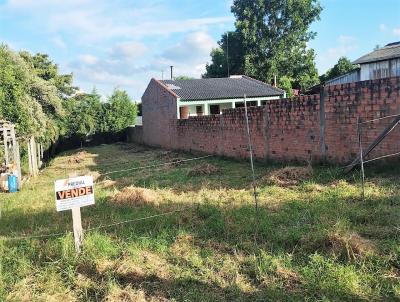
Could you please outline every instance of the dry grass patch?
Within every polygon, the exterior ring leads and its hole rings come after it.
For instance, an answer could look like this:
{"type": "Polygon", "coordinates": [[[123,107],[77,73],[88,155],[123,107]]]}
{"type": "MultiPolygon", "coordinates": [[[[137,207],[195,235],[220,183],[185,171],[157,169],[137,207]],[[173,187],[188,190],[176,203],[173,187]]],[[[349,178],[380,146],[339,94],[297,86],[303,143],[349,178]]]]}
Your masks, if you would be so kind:
{"type": "Polygon", "coordinates": [[[107,302],[166,302],[171,301],[167,299],[162,297],[150,297],[146,296],[145,292],[142,290],[133,289],[132,287],[128,286],[124,288],[120,288],[119,286],[115,285],[110,289],[108,294],[104,301],[107,302]]]}
{"type": "Polygon", "coordinates": [[[337,254],[343,254],[343,253],[347,256],[348,260],[352,261],[362,257],[374,254],[375,250],[373,243],[369,240],[362,237],[356,233],[344,233],[344,234],[336,232],[332,234],[328,235],[328,240],[330,248],[331,246],[331,251],[337,254]]]}
{"type": "Polygon", "coordinates": [[[313,176],[313,170],[310,165],[306,167],[293,167],[289,166],[281,169],[276,170],[270,174],[264,177],[263,180],[275,185],[286,187],[287,186],[293,186],[297,185],[302,181],[309,179],[313,176]]]}
{"type": "Polygon", "coordinates": [[[78,164],[84,161],[89,155],[89,153],[85,151],[80,151],[80,152],[76,154],[70,158],[69,157],[68,163],[73,164],[78,164]]]}
{"type": "Polygon", "coordinates": [[[124,205],[132,205],[134,206],[149,205],[149,204],[158,206],[159,204],[157,200],[157,194],[153,191],[149,189],[142,188],[130,186],[125,188],[121,191],[116,193],[112,198],[112,202],[117,204],[124,205]]]}
{"type": "Polygon", "coordinates": [[[203,163],[196,165],[188,171],[187,175],[190,176],[200,176],[211,175],[215,174],[219,172],[219,168],[211,164],[207,163],[203,163]]]}
{"type": "Polygon", "coordinates": [[[93,177],[93,181],[97,181],[101,176],[100,172],[96,171],[92,171],[88,173],[88,175],[93,177]]]}
{"type": "Polygon", "coordinates": [[[117,183],[116,181],[108,179],[105,179],[98,183],[100,184],[99,185],[103,188],[109,188],[114,187],[117,183]]]}

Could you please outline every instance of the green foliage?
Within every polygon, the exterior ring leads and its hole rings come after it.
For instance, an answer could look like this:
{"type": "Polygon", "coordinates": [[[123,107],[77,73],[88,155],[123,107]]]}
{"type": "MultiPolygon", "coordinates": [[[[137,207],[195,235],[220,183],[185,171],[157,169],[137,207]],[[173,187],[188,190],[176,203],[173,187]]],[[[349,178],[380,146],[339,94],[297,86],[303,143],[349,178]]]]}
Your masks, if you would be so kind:
{"type": "Polygon", "coordinates": [[[244,73],[243,66],[244,68],[244,54],[243,49],[242,38],[239,32],[235,31],[231,31],[224,34],[221,39],[218,43],[219,47],[212,50],[211,55],[211,64],[207,63],[206,68],[206,73],[202,76],[205,78],[219,78],[228,76],[228,66],[227,64],[229,60],[229,75],[239,75],[244,73]]]}
{"type": "Polygon", "coordinates": [[[66,124],[68,129],[67,134],[69,136],[77,135],[83,137],[91,135],[101,131],[102,120],[103,116],[103,106],[101,102],[101,98],[99,94],[98,95],[95,89],[89,94],[79,94],[71,98],[65,102],[65,106],[68,114],[67,113],[66,124]]]}
{"type": "MultiPolygon", "coordinates": [[[[275,75],[279,78],[286,77],[293,79],[291,87],[303,90],[320,82],[315,64],[315,51],[307,47],[307,43],[317,35],[308,28],[318,18],[322,9],[318,0],[304,0],[300,1],[292,0],[235,0],[232,7],[232,11],[236,17],[236,31],[229,34],[229,57],[230,65],[232,70],[231,74],[245,74],[251,76],[267,83],[271,83],[275,75]]],[[[212,63],[207,65],[207,71],[204,77],[223,77],[227,75],[226,43],[227,39],[225,34],[220,42],[220,47],[211,52],[212,63]]]]}
{"type": "Polygon", "coordinates": [[[325,82],[329,80],[340,76],[348,73],[358,68],[357,66],[353,65],[349,59],[345,57],[341,57],[338,61],[334,66],[334,67],[328,70],[325,74],[320,77],[321,82],[325,82]]]}
{"type": "Polygon", "coordinates": [[[95,89],[89,94],[79,94],[71,98],[65,102],[65,106],[68,113],[66,121],[66,125],[68,129],[68,136],[72,136],[77,135],[83,138],[96,133],[107,132],[118,132],[124,129],[128,126],[134,124],[137,114],[137,110],[136,106],[125,91],[121,90],[115,90],[105,103],[101,102],[101,98],[95,89]]]}
{"type": "Polygon", "coordinates": [[[105,109],[104,111],[105,127],[107,131],[116,132],[120,131],[124,129],[128,126],[134,124],[137,116],[137,109],[136,104],[133,103],[126,91],[116,89],[113,93],[109,98],[107,103],[104,105],[105,109]]]}
{"type": "Polygon", "coordinates": [[[27,137],[34,134],[41,141],[45,143],[54,142],[62,132],[60,122],[64,115],[64,109],[56,87],[51,83],[37,76],[33,68],[24,61],[19,54],[15,53],[5,45],[0,45],[0,119],[6,119],[16,124],[19,137],[27,137]]]}
{"type": "Polygon", "coordinates": [[[106,103],[102,103],[100,95],[94,90],[88,94],[76,94],[77,88],[72,86],[73,79],[71,74],[63,75],[59,73],[58,66],[52,62],[46,53],[33,55],[25,51],[18,53],[14,52],[5,45],[0,45],[0,119],[4,119],[16,124],[18,137],[27,138],[33,135],[47,147],[61,136],[72,136],[76,135],[83,138],[96,133],[110,131],[119,131],[135,122],[136,114],[136,108],[125,91],[116,90],[106,103]]]}
{"type": "Polygon", "coordinates": [[[176,76],[175,80],[190,80],[195,78],[193,78],[188,76],[182,75],[177,77],[176,76]]]}
{"type": "Polygon", "coordinates": [[[72,95],[77,92],[77,87],[72,87],[73,78],[72,74],[67,74],[63,75],[59,74],[58,66],[52,62],[47,54],[39,54],[31,55],[29,52],[23,51],[19,53],[22,58],[32,67],[37,75],[38,76],[43,79],[50,82],[56,86],[60,96],[61,97],[65,98],[72,95]]]}
{"type": "MultiPolygon", "coordinates": [[[[315,166],[313,176],[307,180],[299,178],[298,183],[288,186],[269,181],[265,178],[285,166],[255,162],[260,208],[256,211],[251,188],[252,178],[248,171],[248,162],[213,157],[199,161],[216,166],[221,172],[214,175],[187,176],[193,165],[189,164],[111,174],[109,179],[99,179],[96,184],[96,205],[82,209],[85,231],[83,251],[77,258],[74,249],[73,234],[68,234],[57,237],[10,240],[6,237],[64,233],[73,231],[70,213],[57,213],[54,208],[54,179],[63,178],[68,171],[99,171],[104,173],[166,162],[165,151],[146,147],[145,158],[141,146],[116,144],[85,149],[83,162],[75,162],[77,151],[64,154],[54,159],[38,178],[33,179],[17,194],[0,193],[2,216],[0,220],[0,301],[142,301],[147,300],[199,301],[399,301],[400,287],[397,275],[400,262],[399,232],[396,228],[400,215],[400,189],[398,185],[399,173],[395,165],[368,169],[367,199],[363,203],[360,197],[361,187],[356,172],[344,177],[339,167],[315,166]],[[113,197],[117,190],[121,192],[126,186],[145,187],[157,195],[157,204],[115,204],[113,197]],[[95,230],[96,227],[134,219],[138,221],[95,230]],[[163,213],[171,213],[162,217],[144,218],[163,213]]],[[[176,157],[189,158],[191,154],[177,153],[176,157]]]]}
{"type": "Polygon", "coordinates": [[[286,91],[286,96],[288,97],[292,97],[293,95],[293,91],[292,87],[293,79],[290,78],[286,76],[284,76],[280,78],[278,82],[278,87],[286,91]]]}

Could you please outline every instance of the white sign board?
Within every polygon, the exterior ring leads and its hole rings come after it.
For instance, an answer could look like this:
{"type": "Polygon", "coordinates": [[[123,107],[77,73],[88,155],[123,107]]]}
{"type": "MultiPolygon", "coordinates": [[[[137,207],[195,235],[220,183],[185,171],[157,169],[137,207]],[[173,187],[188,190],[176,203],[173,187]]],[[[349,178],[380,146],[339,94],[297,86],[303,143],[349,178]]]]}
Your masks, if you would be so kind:
{"type": "Polygon", "coordinates": [[[63,211],[70,210],[74,208],[84,207],[95,204],[94,191],[93,176],[83,176],[81,177],[76,177],[68,179],[60,180],[55,181],[55,187],[56,207],[58,212],[63,211]]]}

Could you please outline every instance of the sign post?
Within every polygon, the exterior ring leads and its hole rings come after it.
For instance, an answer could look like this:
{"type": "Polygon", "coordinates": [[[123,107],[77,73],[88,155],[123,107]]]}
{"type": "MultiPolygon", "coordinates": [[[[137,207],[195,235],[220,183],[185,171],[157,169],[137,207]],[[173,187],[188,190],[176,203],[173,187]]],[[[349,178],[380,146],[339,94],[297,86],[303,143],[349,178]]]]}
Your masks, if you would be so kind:
{"type": "Polygon", "coordinates": [[[83,241],[83,233],[80,207],[95,205],[93,177],[89,176],[82,176],[80,177],[70,177],[69,179],[59,180],[55,181],[55,187],[56,207],[58,212],[69,210],[72,210],[73,228],[75,244],[75,249],[77,254],[81,253],[81,248],[83,241]]]}

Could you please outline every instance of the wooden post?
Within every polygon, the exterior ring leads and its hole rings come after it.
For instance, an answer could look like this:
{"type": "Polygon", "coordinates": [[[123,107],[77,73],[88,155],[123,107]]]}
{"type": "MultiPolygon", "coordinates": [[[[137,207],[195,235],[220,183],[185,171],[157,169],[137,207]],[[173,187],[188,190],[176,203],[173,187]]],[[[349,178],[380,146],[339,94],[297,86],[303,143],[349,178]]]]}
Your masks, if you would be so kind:
{"type": "Polygon", "coordinates": [[[83,231],[81,218],[81,214],[80,207],[76,208],[73,208],[72,210],[73,228],[75,245],[75,249],[77,254],[80,254],[83,241],[83,231]]]}
{"type": "MultiPolygon", "coordinates": [[[[73,230],[74,236],[75,245],[75,249],[77,254],[80,254],[82,245],[83,243],[83,231],[81,217],[81,212],[80,207],[78,207],[72,209],[73,230]]],[[[77,173],[72,173],[68,175],[70,179],[71,178],[77,177],[77,173]]]]}
{"type": "Polygon", "coordinates": [[[17,168],[18,174],[18,179],[17,177],[18,185],[18,189],[19,191],[22,187],[22,173],[20,159],[20,151],[19,142],[16,140],[15,148],[16,152],[16,161],[15,163],[17,168]]]}
{"type": "Polygon", "coordinates": [[[31,140],[29,140],[27,144],[28,150],[28,154],[29,168],[29,172],[30,176],[33,176],[33,170],[32,155],[31,144],[31,140]]]}
{"type": "Polygon", "coordinates": [[[38,170],[39,169],[42,167],[41,154],[41,144],[39,143],[37,143],[36,146],[37,151],[36,154],[38,166],[38,170]]]}
{"type": "Polygon", "coordinates": [[[36,150],[36,146],[34,137],[32,136],[30,140],[31,148],[31,154],[32,166],[33,176],[37,176],[38,172],[37,159],[36,153],[37,154],[36,150]]]}
{"type": "Polygon", "coordinates": [[[3,133],[4,149],[5,150],[4,153],[6,167],[9,163],[8,146],[8,133],[7,129],[6,124],[3,124],[3,133]]]}

